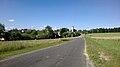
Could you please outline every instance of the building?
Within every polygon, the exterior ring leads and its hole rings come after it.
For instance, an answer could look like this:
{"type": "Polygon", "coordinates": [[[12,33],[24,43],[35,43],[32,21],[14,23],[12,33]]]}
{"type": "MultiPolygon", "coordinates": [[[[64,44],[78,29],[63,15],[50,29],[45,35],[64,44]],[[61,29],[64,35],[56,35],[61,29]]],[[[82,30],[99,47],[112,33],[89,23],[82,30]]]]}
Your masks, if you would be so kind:
{"type": "Polygon", "coordinates": [[[72,32],[74,32],[74,26],[71,27],[72,32]]]}

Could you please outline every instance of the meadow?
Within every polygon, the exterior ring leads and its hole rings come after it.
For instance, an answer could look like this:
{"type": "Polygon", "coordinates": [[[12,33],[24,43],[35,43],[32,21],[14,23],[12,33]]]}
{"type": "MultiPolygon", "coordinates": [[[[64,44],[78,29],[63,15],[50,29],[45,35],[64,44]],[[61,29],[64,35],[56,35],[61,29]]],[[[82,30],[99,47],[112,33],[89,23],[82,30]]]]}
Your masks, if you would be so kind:
{"type": "Polygon", "coordinates": [[[0,41],[0,59],[1,59],[11,56],[23,53],[28,52],[30,51],[39,49],[44,48],[51,46],[57,45],[61,43],[67,42],[68,41],[72,39],[46,39],[44,40],[28,40],[14,41],[0,41]]]}
{"type": "Polygon", "coordinates": [[[90,58],[92,60],[95,67],[120,67],[120,39],[116,38],[118,39],[111,39],[113,38],[105,39],[104,37],[120,37],[120,33],[98,33],[96,34],[90,34],[86,36],[87,51],[90,58]],[[101,37],[101,39],[97,38],[90,38],[94,36],[95,37],[101,37]],[[102,38],[103,37],[103,40],[102,38]]]}

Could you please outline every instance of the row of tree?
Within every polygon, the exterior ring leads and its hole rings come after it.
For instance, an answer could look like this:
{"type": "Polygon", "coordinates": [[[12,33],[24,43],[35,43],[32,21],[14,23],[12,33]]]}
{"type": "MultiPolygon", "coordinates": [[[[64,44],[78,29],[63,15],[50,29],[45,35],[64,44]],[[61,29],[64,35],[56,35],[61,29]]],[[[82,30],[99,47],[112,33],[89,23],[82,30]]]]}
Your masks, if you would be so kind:
{"type": "Polygon", "coordinates": [[[2,24],[0,24],[0,38],[4,38],[6,40],[23,40],[38,39],[49,39],[56,38],[71,37],[79,36],[82,35],[78,32],[76,32],[78,31],[74,29],[74,32],[73,32],[67,28],[63,28],[55,30],[52,30],[52,27],[48,26],[44,27],[46,28],[42,30],[28,29],[23,29],[17,30],[19,29],[14,29],[6,31],[5,28],[6,27],[2,24]]]}
{"type": "Polygon", "coordinates": [[[118,28],[100,28],[92,29],[88,32],[93,33],[109,33],[116,32],[120,32],[120,27],[116,27],[118,28]]]}

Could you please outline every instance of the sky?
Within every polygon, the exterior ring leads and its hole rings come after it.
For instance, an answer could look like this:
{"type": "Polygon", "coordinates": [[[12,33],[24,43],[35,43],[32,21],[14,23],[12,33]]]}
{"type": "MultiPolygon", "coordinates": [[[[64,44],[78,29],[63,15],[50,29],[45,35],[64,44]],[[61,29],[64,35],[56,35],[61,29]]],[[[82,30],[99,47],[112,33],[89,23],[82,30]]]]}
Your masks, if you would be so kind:
{"type": "Polygon", "coordinates": [[[88,29],[104,27],[104,28],[111,27],[120,27],[120,0],[0,0],[0,23],[4,24],[7,30],[8,29],[16,28],[20,29],[24,28],[33,29],[43,29],[44,26],[49,25],[54,29],[65,27],[70,28],[73,26],[77,29],[88,29]]]}

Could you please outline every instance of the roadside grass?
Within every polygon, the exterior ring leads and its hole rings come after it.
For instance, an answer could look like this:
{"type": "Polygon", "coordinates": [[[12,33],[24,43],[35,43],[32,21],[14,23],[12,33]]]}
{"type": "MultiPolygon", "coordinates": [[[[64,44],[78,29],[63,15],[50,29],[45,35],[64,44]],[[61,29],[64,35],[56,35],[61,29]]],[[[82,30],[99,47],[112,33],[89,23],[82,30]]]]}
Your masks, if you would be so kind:
{"type": "Polygon", "coordinates": [[[48,47],[60,44],[61,43],[63,43],[71,40],[73,39],[48,39],[46,40],[30,40],[16,41],[0,41],[0,59],[1,59],[11,56],[23,53],[28,52],[30,51],[39,49],[48,47]]]}
{"type": "MultiPolygon", "coordinates": [[[[91,36],[87,35],[86,37],[87,51],[90,58],[92,60],[95,67],[120,67],[120,39],[94,39],[89,37],[91,36]]],[[[106,36],[106,34],[104,35],[103,33],[102,36],[106,36]]],[[[115,34],[111,34],[111,35],[116,36],[115,34]]],[[[99,35],[101,35],[100,33],[99,35]]],[[[94,37],[94,34],[93,35],[94,37]]]]}

